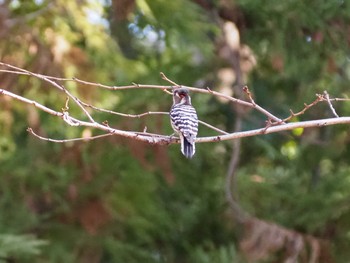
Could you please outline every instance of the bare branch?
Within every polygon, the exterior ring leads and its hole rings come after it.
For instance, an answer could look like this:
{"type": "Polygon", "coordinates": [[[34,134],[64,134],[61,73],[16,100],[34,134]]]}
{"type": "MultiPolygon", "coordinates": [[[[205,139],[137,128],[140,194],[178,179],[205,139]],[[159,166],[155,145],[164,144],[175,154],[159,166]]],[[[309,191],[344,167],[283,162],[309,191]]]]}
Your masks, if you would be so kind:
{"type": "Polygon", "coordinates": [[[222,130],[207,123],[200,120],[198,120],[199,123],[207,127],[220,133],[226,135],[230,134],[229,133],[222,130]]]}
{"type": "Polygon", "coordinates": [[[11,92],[7,91],[3,89],[0,89],[0,95],[2,94],[7,96],[12,97],[12,98],[25,103],[28,104],[32,105],[37,108],[52,115],[60,117],[63,117],[63,113],[55,111],[37,102],[23,97],[15,94],[11,92]]]}
{"type": "Polygon", "coordinates": [[[339,117],[339,116],[336,112],[330,100],[330,99],[329,95],[327,91],[324,91],[324,96],[334,116],[339,117]]]}
{"type": "Polygon", "coordinates": [[[332,118],[315,120],[298,122],[283,124],[276,126],[267,127],[253,130],[245,131],[241,132],[231,133],[227,135],[216,136],[206,137],[197,138],[196,142],[200,143],[203,142],[215,142],[219,141],[230,140],[239,138],[255,136],[257,135],[274,133],[283,131],[292,130],[298,128],[302,128],[321,127],[339,124],[350,124],[350,117],[340,117],[338,118],[332,118]]]}
{"type": "Polygon", "coordinates": [[[332,98],[334,99],[330,99],[330,101],[350,101],[350,98],[332,98]]]}
{"type": "Polygon", "coordinates": [[[93,118],[81,104],[79,100],[79,99],[74,96],[62,85],[60,85],[54,81],[45,77],[40,74],[33,73],[24,69],[19,68],[12,65],[6,64],[6,66],[16,70],[20,72],[23,72],[36,77],[50,83],[51,84],[55,87],[67,94],[82,110],[86,115],[91,122],[95,122],[93,118]]]}
{"type": "Polygon", "coordinates": [[[324,100],[323,96],[318,94],[316,94],[317,97],[312,103],[308,104],[304,103],[304,108],[300,111],[296,113],[295,113],[291,110],[290,109],[291,115],[283,120],[284,122],[288,122],[289,121],[294,117],[304,114],[308,109],[314,106],[320,102],[324,100]]]}
{"type": "MultiPolygon", "coordinates": [[[[73,79],[56,78],[30,72],[8,64],[0,62],[0,64],[9,68],[12,70],[0,70],[2,72],[13,74],[20,74],[29,75],[38,78],[47,82],[66,94],[67,98],[72,99],[84,112],[88,119],[88,121],[81,120],[74,117],[70,116],[69,111],[68,99],[66,100],[65,106],[60,113],[33,100],[28,99],[0,88],[0,94],[10,97],[24,103],[32,105],[38,109],[60,118],[70,126],[77,126],[88,127],[103,131],[106,134],[101,136],[117,135],[153,144],[166,144],[179,143],[179,139],[172,136],[148,133],[146,127],[142,132],[138,131],[128,131],[116,129],[109,126],[107,121],[101,123],[95,122],[92,117],[85,108],[89,107],[95,110],[126,117],[138,118],[149,115],[162,114],[166,116],[167,112],[147,112],[139,114],[126,114],[99,108],[84,102],[74,96],[61,85],[54,81],[76,81],[80,83],[90,85],[107,88],[111,90],[122,89],[142,88],[171,89],[174,87],[172,86],[144,85],[135,84],[130,86],[114,87],[73,79]]],[[[328,94],[318,95],[315,101],[309,104],[305,104],[305,107],[297,113],[291,112],[291,116],[283,120],[279,119],[269,112],[255,103],[249,90],[248,87],[244,87],[250,101],[245,101],[237,99],[209,89],[202,89],[191,87],[182,86],[199,93],[210,94],[214,96],[221,97],[238,104],[256,109],[268,117],[268,125],[262,128],[253,130],[230,133],[228,133],[203,121],[198,121],[203,125],[220,133],[221,135],[197,138],[195,142],[215,142],[225,140],[229,140],[290,130],[297,128],[321,127],[330,125],[341,124],[350,124],[350,117],[338,117],[330,101],[349,101],[349,99],[336,98],[330,99],[328,94]],[[331,108],[336,118],[323,119],[290,123],[285,123],[294,117],[305,113],[305,111],[322,101],[327,101],[331,108]]],[[[52,141],[64,142],[74,140],[86,140],[86,138],[82,138],[63,140],[46,139],[52,141]]],[[[91,138],[94,139],[99,138],[97,135],[91,138]]],[[[164,78],[168,80],[164,74],[164,78]]]]}
{"type": "Polygon", "coordinates": [[[256,105],[255,101],[253,100],[252,95],[248,87],[249,86],[245,86],[244,85],[243,90],[247,95],[249,99],[253,105],[256,105]]]}
{"type": "MultiPolygon", "coordinates": [[[[100,108],[94,106],[81,101],[80,101],[83,105],[87,107],[91,107],[93,109],[98,111],[112,114],[124,117],[136,118],[140,118],[149,115],[169,115],[169,112],[157,112],[149,111],[144,113],[138,114],[127,114],[113,111],[100,108]]],[[[203,121],[199,120],[198,121],[199,123],[205,126],[222,134],[230,134],[222,130],[203,121]]]]}
{"type": "Polygon", "coordinates": [[[104,132],[108,133],[138,140],[154,144],[162,144],[177,143],[179,139],[175,138],[170,138],[169,136],[146,133],[142,133],[133,131],[125,131],[111,128],[108,125],[83,121],[77,119],[73,117],[69,116],[68,112],[58,112],[51,109],[41,104],[10,92],[2,89],[0,89],[0,95],[2,94],[13,98],[17,100],[33,106],[50,114],[54,116],[58,116],[68,124],[71,126],[82,126],[89,127],[104,131],[104,132]]]}
{"type": "Polygon", "coordinates": [[[113,135],[113,133],[104,134],[95,136],[87,137],[83,137],[68,139],[54,139],[41,136],[35,133],[32,129],[28,127],[27,130],[30,134],[40,139],[41,140],[58,143],[63,143],[81,141],[89,141],[106,137],[113,135]]]}
{"type": "Polygon", "coordinates": [[[271,119],[277,122],[282,122],[284,121],[280,119],[258,105],[256,104],[254,105],[250,102],[249,102],[234,98],[230,96],[217,92],[207,88],[208,89],[201,89],[185,86],[181,86],[193,91],[200,93],[203,93],[210,94],[214,96],[223,98],[235,103],[252,108],[254,108],[262,113],[270,119],[271,119]]]}
{"type": "Polygon", "coordinates": [[[173,81],[166,77],[166,75],[162,72],[160,72],[161,78],[166,81],[170,83],[175,86],[179,87],[181,85],[179,85],[173,81]]]}

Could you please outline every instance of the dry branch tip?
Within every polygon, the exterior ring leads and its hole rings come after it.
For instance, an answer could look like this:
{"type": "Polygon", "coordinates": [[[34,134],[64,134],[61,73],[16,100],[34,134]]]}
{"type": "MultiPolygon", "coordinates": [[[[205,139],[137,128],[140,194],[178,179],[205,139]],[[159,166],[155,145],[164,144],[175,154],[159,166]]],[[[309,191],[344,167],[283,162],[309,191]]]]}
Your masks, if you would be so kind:
{"type": "MultiPolygon", "coordinates": [[[[170,95],[173,95],[172,92],[169,91],[165,88],[164,87],[163,92],[164,92],[170,95]]],[[[172,89],[175,89],[173,88],[175,87],[171,86],[172,89]]]]}
{"type": "Polygon", "coordinates": [[[68,112],[69,110],[69,97],[67,96],[65,103],[64,109],[63,107],[62,109],[63,114],[64,112],[68,112]]]}
{"type": "Polygon", "coordinates": [[[253,106],[256,106],[256,104],[252,96],[252,94],[249,89],[248,86],[245,86],[242,88],[244,92],[248,97],[253,106]]]}
{"type": "Polygon", "coordinates": [[[166,76],[163,72],[160,72],[161,78],[166,81],[170,83],[175,86],[179,87],[181,85],[179,85],[173,81],[171,80],[167,77],[166,76]]]}

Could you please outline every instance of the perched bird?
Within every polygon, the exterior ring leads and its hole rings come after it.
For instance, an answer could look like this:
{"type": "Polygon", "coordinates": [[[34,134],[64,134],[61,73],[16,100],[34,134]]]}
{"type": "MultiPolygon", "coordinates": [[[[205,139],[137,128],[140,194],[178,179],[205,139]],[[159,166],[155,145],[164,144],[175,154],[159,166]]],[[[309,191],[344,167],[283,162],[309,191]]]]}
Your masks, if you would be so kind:
{"type": "Polygon", "coordinates": [[[191,99],[189,95],[189,90],[185,88],[178,88],[173,90],[173,104],[170,111],[170,115],[171,125],[175,132],[179,135],[181,143],[181,152],[188,158],[192,158],[195,153],[195,140],[197,135],[198,129],[198,119],[197,114],[195,109],[191,103],[191,99]]]}

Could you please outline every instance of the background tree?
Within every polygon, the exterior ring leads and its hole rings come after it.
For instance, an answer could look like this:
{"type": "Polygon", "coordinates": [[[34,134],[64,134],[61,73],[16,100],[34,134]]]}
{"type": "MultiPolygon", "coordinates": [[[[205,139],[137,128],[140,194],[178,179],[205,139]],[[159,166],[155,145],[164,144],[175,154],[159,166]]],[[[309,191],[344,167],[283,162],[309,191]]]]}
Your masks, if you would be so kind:
{"type": "MultiPolygon", "coordinates": [[[[342,126],[295,130],[291,133],[272,134],[227,142],[197,145],[196,157],[189,161],[180,154],[178,145],[155,146],[113,136],[95,141],[59,144],[40,141],[26,132],[27,125],[42,136],[53,138],[87,137],[95,131],[87,128],[66,127],[56,119],[33,108],[16,102],[5,96],[0,96],[0,255],[5,261],[28,262],[244,262],[248,259],[276,262],[298,259],[303,262],[347,262],[349,258],[349,173],[348,126],[342,126]],[[236,197],[236,201],[223,193],[225,188],[236,197]]],[[[344,1],[312,1],[307,3],[291,1],[270,1],[263,5],[257,1],[156,0],[68,1],[5,0],[0,3],[0,60],[34,72],[57,77],[73,77],[109,85],[128,85],[132,83],[162,83],[158,72],[163,72],[171,79],[181,84],[227,92],[238,98],[244,98],[242,87],[248,85],[257,103],[281,118],[289,117],[291,109],[296,112],[315,99],[315,94],[326,90],[335,97],[346,97],[349,80],[349,35],[350,5],[344,1]]],[[[103,90],[72,81],[64,83],[70,92],[89,103],[120,112],[136,114],[148,111],[169,111],[172,97],[153,89],[118,91],[103,90]]],[[[201,119],[229,131],[247,130],[263,126],[267,118],[255,112],[202,94],[194,94],[192,101],[201,119]]],[[[48,84],[30,76],[9,74],[3,71],[0,76],[1,88],[31,99],[59,111],[65,104],[66,97],[57,95],[48,84]]],[[[146,125],[149,132],[172,134],[168,117],[160,115],[134,119],[100,113],[93,116],[101,122],[107,119],[110,126],[131,130],[142,130],[146,125]]],[[[311,109],[294,120],[318,119],[332,116],[329,106],[325,103],[311,109]]],[[[340,116],[350,116],[349,103],[333,103],[340,116]]],[[[204,126],[200,131],[200,136],[216,134],[204,126]]],[[[79,116],[84,113],[73,106],[70,111],[79,116]]]]}

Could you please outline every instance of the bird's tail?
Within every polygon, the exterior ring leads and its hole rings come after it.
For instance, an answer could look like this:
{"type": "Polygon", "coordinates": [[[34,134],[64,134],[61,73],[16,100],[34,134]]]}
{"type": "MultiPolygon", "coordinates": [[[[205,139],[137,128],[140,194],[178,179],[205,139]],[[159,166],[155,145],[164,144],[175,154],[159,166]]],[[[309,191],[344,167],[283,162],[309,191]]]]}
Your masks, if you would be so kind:
{"type": "Polygon", "coordinates": [[[182,139],[181,137],[181,152],[188,158],[192,158],[195,153],[195,142],[191,143],[185,138],[187,137],[183,137],[182,139]]]}

